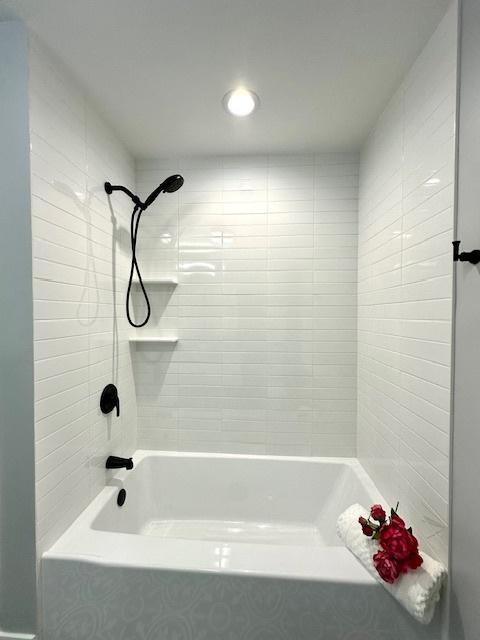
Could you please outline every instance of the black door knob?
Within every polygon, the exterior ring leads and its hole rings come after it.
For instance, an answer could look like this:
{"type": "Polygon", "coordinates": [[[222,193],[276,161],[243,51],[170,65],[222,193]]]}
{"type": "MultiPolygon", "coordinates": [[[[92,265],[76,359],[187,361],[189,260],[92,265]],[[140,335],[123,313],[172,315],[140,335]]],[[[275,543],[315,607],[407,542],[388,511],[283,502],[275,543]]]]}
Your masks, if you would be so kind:
{"type": "Polygon", "coordinates": [[[120,414],[120,407],[118,394],[118,390],[114,384],[109,384],[103,389],[100,400],[100,406],[102,413],[107,414],[111,412],[116,407],[118,417],[120,414]]]}

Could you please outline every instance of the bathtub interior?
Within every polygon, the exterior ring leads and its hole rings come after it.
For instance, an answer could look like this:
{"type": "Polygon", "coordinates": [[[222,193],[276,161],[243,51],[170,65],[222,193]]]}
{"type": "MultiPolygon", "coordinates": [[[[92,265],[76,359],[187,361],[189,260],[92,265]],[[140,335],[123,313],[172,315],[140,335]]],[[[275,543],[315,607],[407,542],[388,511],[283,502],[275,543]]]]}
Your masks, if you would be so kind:
{"type": "Polygon", "coordinates": [[[312,546],[335,546],[339,544],[335,529],[336,520],[340,512],[355,502],[369,504],[376,499],[381,499],[357,461],[349,459],[313,459],[224,456],[137,452],[134,458],[136,462],[133,472],[124,474],[122,485],[128,496],[122,508],[117,507],[117,491],[106,500],[91,524],[92,530],[131,534],[168,539],[198,540],[312,546]]]}

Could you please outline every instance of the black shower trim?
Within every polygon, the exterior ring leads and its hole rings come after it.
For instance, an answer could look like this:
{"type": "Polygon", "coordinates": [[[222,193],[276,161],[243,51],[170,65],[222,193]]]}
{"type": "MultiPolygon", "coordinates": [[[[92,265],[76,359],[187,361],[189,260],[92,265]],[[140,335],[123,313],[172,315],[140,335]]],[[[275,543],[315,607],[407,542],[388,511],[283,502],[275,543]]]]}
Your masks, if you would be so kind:
{"type": "Polygon", "coordinates": [[[130,197],[135,205],[131,216],[130,231],[132,256],[131,265],[126,298],[126,314],[129,324],[136,328],[141,328],[147,324],[151,315],[151,308],[149,298],[145,288],[136,257],[136,251],[137,237],[141,215],[155,200],[160,193],[173,193],[183,186],[184,180],[180,174],[174,174],[166,179],[142,202],[139,197],[127,188],[121,185],[113,185],[109,182],[104,182],[104,187],[107,194],[110,195],[115,191],[121,191],[130,197]],[[134,273],[136,270],[138,279],[145,301],[147,309],[145,319],[139,323],[135,323],[130,314],[130,299],[134,273]]]}
{"type": "Polygon", "coordinates": [[[455,262],[459,261],[464,262],[469,262],[475,265],[480,262],[480,250],[475,249],[469,252],[459,252],[459,249],[461,241],[457,240],[452,242],[453,246],[453,261],[455,262]]]}

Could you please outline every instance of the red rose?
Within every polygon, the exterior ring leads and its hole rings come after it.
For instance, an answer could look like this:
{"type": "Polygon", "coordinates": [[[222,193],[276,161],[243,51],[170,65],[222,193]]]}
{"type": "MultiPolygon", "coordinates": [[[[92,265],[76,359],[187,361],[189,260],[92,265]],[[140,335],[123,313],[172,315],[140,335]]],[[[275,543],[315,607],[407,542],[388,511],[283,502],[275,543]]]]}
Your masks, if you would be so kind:
{"type": "Polygon", "coordinates": [[[418,552],[414,552],[404,560],[400,562],[400,569],[401,573],[406,573],[410,570],[414,570],[421,566],[423,562],[423,558],[419,554],[418,552]]]}
{"type": "Polygon", "coordinates": [[[384,550],[388,552],[391,556],[400,561],[404,560],[418,549],[418,543],[415,537],[408,531],[406,529],[395,524],[385,524],[380,531],[380,543],[384,550]]]}
{"type": "Polygon", "coordinates": [[[400,571],[397,561],[393,558],[385,551],[379,551],[373,555],[373,563],[378,573],[383,580],[389,583],[393,583],[398,578],[400,571]]]}
{"type": "Polygon", "coordinates": [[[409,535],[410,545],[411,552],[415,553],[418,552],[418,541],[414,535],[413,536],[412,530],[410,527],[407,531],[409,535]]]}
{"type": "Polygon", "coordinates": [[[379,522],[384,522],[386,518],[386,513],[382,506],[379,504],[374,504],[371,508],[370,514],[373,519],[379,522]]]}
{"type": "Polygon", "coordinates": [[[373,528],[369,525],[368,521],[363,517],[359,517],[358,521],[362,527],[362,531],[366,536],[370,537],[372,536],[374,532],[373,528]]]}
{"type": "Polygon", "coordinates": [[[405,527],[405,523],[403,519],[398,516],[397,513],[392,510],[391,516],[390,521],[391,519],[391,524],[394,524],[400,527],[405,527]]]}

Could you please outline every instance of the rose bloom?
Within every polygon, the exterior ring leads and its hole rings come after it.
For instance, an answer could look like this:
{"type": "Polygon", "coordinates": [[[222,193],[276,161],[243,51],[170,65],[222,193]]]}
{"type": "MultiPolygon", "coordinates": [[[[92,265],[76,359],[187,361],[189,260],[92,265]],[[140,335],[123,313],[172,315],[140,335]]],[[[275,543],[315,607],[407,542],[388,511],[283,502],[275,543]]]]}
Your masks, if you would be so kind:
{"type": "Polygon", "coordinates": [[[381,578],[386,582],[391,584],[394,583],[400,574],[400,569],[397,561],[393,558],[385,551],[379,551],[373,555],[373,563],[381,578]]]}
{"type": "Polygon", "coordinates": [[[374,504],[371,508],[370,514],[373,519],[380,522],[384,522],[386,518],[386,513],[382,506],[379,504],[374,504]]]}
{"type": "Polygon", "coordinates": [[[409,557],[399,563],[400,573],[406,573],[410,570],[414,570],[421,566],[423,562],[423,558],[419,554],[418,552],[413,552],[409,557]]]}
{"type": "Polygon", "coordinates": [[[400,527],[405,527],[405,523],[403,519],[398,516],[394,511],[391,516],[391,523],[396,525],[400,527]]]}
{"type": "Polygon", "coordinates": [[[362,527],[362,531],[366,536],[370,537],[372,536],[374,532],[373,528],[369,525],[367,520],[363,517],[359,517],[358,521],[362,527]]]}
{"type": "Polygon", "coordinates": [[[379,541],[384,550],[397,560],[401,561],[405,560],[413,553],[418,553],[418,543],[415,537],[408,531],[406,529],[395,524],[389,524],[383,526],[380,531],[380,536],[379,541]]]}

